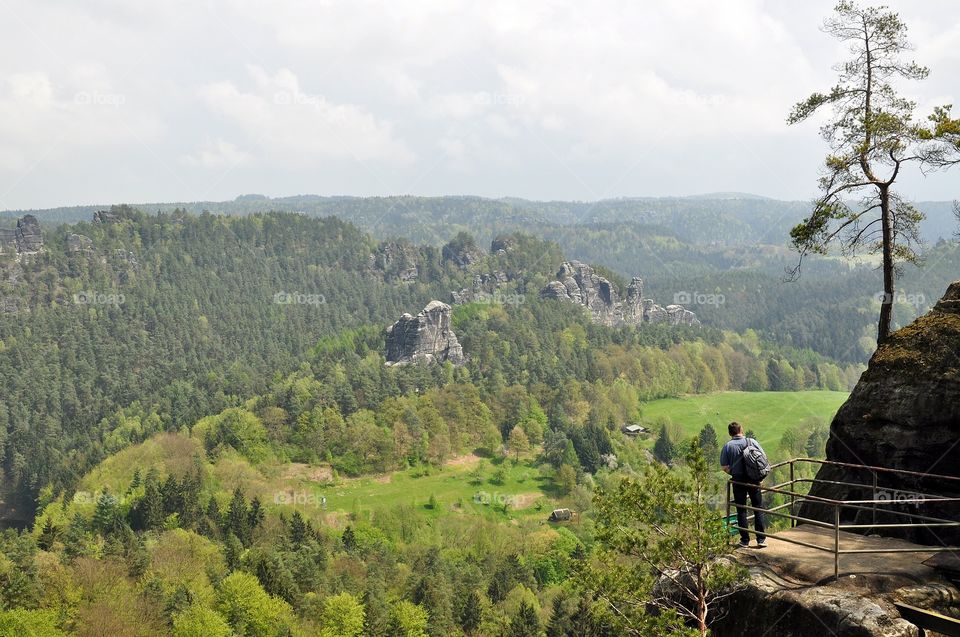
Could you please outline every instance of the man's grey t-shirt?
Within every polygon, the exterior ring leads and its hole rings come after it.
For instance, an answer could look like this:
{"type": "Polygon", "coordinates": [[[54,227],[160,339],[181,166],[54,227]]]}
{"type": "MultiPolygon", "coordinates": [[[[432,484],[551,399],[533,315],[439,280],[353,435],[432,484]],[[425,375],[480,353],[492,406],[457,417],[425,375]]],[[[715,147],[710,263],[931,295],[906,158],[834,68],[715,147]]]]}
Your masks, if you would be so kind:
{"type": "MultiPolygon", "coordinates": [[[[742,461],[743,452],[748,443],[748,439],[745,437],[734,438],[727,442],[721,450],[720,459],[720,466],[730,466],[730,474],[733,479],[740,481],[748,481],[749,479],[746,473],[746,469],[742,461]]],[[[753,444],[762,449],[757,441],[753,439],[753,444]]]]}

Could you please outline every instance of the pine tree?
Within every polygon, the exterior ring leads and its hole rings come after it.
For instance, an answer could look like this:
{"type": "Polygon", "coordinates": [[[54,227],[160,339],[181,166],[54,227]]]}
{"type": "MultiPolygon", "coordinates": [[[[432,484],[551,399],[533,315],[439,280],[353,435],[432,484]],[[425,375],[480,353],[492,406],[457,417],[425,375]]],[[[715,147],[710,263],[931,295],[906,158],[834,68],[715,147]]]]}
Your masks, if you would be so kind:
{"type": "Polygon", "coordinates": [[[106,487],[103,492],[98,495],[92,521],[92,528],[106,536],[114,532],[120,526],[120,513],[117,498],[110,493],[106,487]]]}
{"type": "Polygon", "coordinates": [[[717,458],[719,454],[719,441],[717,433],[714,427],[708,423],[701,430],[698,436],[698,442],[706,458],[711,460],[717,458]]]}
{"type": "Polygon", "coordinates": [[[183,506],[181,488],[173,474],[169,474],[161,487],[164,514],[168,516],[175,513],[181,513],[183,506]]]}
{"type": "Polygon", "coordinates": [[[259,498],[255,496],[250,502],[250,504],[247,516],[247,533],[251,543],[253,540],[253,531],[258,528],[265,518],[265,514],[262,508],[259,498]]]}
{"type": "Polygon", "coordinates": [[[460,615],[460,625],[467,635],[472,635],[479,627],[482,621],[482,601],[478,591],[472,590],[468,596],[460,615]]]}
{"type": "Polygon", "coordinates": [[[232,533],[229,532],[224,542],[224,550],[225,560],[229,569],[234,570],[240,566],[240,559],[243,552],[244,548],[240,540],[232,533]]]}
{"type": "Polygon", "coordinates": [[[676,454],[674,442],[672,440],[668,427],[664,426],[661,428],[653,448],[653,454],[656,459],[665,464],[671,464],[675,458],[676,454]]]}
{"type": "Polygon", "coordinates": [[[132,493],[136,489],[142,484],[142,480],[141,473],[139,468],[136,468],[131,483],[128,489],[128,493],[132,493]]]}
{"type": "Polygon", "coordinates": [[[570,617],[569,624],[569,634],[579,637],[599,637],[601,633],[590,611],[590,603],[586,596],[582,596],[580,600],[577,608],[570,617]]]}
{"type": "Polygon", "coordinates": [[[341,537],[341,541],[344,548],[347,552],[352,552],[356,547],[356,541],[355,534],[351,526],[348,525],[344,530],[341,537]]]}
{"type": "Polygon", "coordinates": [[[308,532],[308,528],[302,516],[299,511],[294,511],[290,522],[289,537],[291,544],[295,547],[299,547],[306,539],[308,532]]]}
{"type": "Polygon", "coordinates": [[[131,525],[135,530],[155,530],[163,528],[165,520],[162,495],[156,481],[155,475],[152,470],[146,478],[144,496],[137,501],[130,511],[131,525]]]}
{"type": "Polygon", "coordinates": [[[60,528],[54,525],[51,517],[48,516],[45,521],[39,537],[37,541],[39,548],[49,552],[60,535],[60,528]]]}
{"type": "Polygon", "coordinates": [[[87,524],[85,519],[82,514],[76,513],[68,526],[64,539],[64,552],[68,558],[75,558],[86,554],[88,545],[87,528],[87,524]]]}
{"type": "Polygon", "coordinates": [[[520,605],[510,624],[509,633],[510,637],[538,637],[540,633],[540,620],[535,608],[524,599],[520,605]]]}
{"type": "Polygon", "coordinates": [[[292,604],[299,598],[300,592],[293,576],[277,555],[262,555],[257,563],[256,575],[264,589],[269,593],[283,599],[292,604]]]}
{"type": "Polygon", "coordinates": [[[562,592],[554,597],[552,604],[552,612],[547,628],[547,637],[568,637],[572,634],[569,631],[569,616],[566,609],[566,597],[562,592]]]}
{"type": "Polygon", "coordinates": [[[252,540],[252,536],[249,515],[250,515],[242,489],[238,486],[234,492],[226,515],[224,533],[233,533],[245,547],[249,546],[252,540]]]}

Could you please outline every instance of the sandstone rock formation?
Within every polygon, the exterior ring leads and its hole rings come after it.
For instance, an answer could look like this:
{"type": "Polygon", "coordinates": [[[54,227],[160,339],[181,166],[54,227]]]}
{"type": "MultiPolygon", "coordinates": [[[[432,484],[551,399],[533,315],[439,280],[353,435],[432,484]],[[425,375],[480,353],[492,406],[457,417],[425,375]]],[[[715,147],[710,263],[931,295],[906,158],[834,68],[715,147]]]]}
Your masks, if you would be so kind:
{"type": "MultiPolygon", "coordinates": [[[[811,495],[838,500],[872,499],[915,500],[901,505],[882,505],[876,523],[901,523],[909,521],[902,515],[884,515],[882,511],[897,511],[960,520],[960,507],[951,503],[915,501],[930,495],[960,497],[960,480],[939,480],[923,476],[933,474],[960,477],[960,280],[950,285],[944,297],[929,313],[894,333],[877,350],[846,403],[840,408],[831,425],[826,458],[834,461],[918,472],[916,476],[878,473],[878,496],[874,497],[871,472],[847,467],[824,465],[817,474],[817,480],[853,483],[862,486],[817,482],[811,489],[811,495]]],[[[960,529],[948,527],[907,529],[879,528],[868,532],[906,538],[919,543],[960,545],[960,529]]],[[[800,515],[821,520],[833,520],[833,507],[821,503],[805,502],[800,515]]],[[[848,508],[841,511],[843,522],[873,524],[873,511],[848,508]]]]}
{"type": "Polygon", "coordinates": [[[396,241],[388,241],[380,244],[377,250],[370,258],[371,267],[382,272],[388,278],[395,278],[405,282],[414,281],[419,278],[419,265],[422,260],[422,256],[419,248],[406,242],[396,241]]]}
{"type": "Polygon", "coordinates": [[[829,635],[836,637],[916,637],[918,628],[899,617],[890,599],[866,595],[865,591],[831,586],[797,585],[793,581],[767,569],[753,568],[747,586],[733,597],[726,613],[717,623],[711,626],[711,634],[717,637],[740,637],[744,635],[776,635],[780,637],[822,637],[829,635]]]}
{"type": "Polygon", "coordinates": [[[414,363],[427,363],[449,361],[455,365],[463,365],[466,361],[463,350],[451,328],[451,306],[434,299],[415,317],[405,312],[396,323],[386,329],[386,357],[388,365],[394,365],[414,363]]]}
{"type": "Polygon", "coordinates": [[[79,234],[71,233],[67,235],[67,248],[69,252],[88,252],[92,250],[93,246],[93,242],[89,237],[79,234]]]}
{"type": "Polygon", "coordinates": [[[107,223],[113,223],[119,221],[119,216],[109,211],[102,210],[100,211],[96,211],[93,216],[93,222],[98,224],[107,223]]]}
{"type": "Polygon", "coordinates": [[[43,240],[41,228],[37,219],[32,215],[28,214],[20,218],[17,223],[16,230],[16,238],[17,248],[20,253],[38,253],[43,246],[43,240]]]}
{"type": "Polygon", "coordinates": [[[493,239],[491,243],[491,253],[496,254],[504,254],[508,252],[517,245],[517,240],[515,236],[509,235],[502,235],[493,239]]]}
{"type": "Polygon", "coordinates": [[[444,261],[452,262],[461,268],[465,268],[476,263],[482,259],[485,255],[484,251],[476,245],[468,235],[463,234],[443,246],[441,254],[444,261]]]}
{"type": "Polygon", "coordinates": [[[35,216],[27,214],[18,219],[15,229],[0,229],[0,254],[12,254],[18,256],[25,254],[33,254],[39,252],[43,246],[43,239],[41,227],[35,216]]]}
{"type": "Polygon", "coordinates": [[[541,292],[541,297],[576,303],[589,309],[595,321],[610,326],[652,324],[664,323],[671,325],[700,326],[695,314],[679,305],[659,306],[651,299],[643,299],[643,279],[634,276],[626,291],[626,298],[621,300],[615,286],[606,278],[596,274],[591,266],[575,261],[569,261],[562,264],[556,275],[557,280],[550,282],[541,292]]]}
{"type": "Polygon", "coordinates": [[[459,291],[452,291],[451,294],[453,305],[473,302],[479,300],[486,300],[491,298],[498,294],[498,290],[510,281],[510,277],[506,272],[500,271],[489,272],[475,275],[473,279],[472,284],[469,288],[463,288],[459,291]]]}

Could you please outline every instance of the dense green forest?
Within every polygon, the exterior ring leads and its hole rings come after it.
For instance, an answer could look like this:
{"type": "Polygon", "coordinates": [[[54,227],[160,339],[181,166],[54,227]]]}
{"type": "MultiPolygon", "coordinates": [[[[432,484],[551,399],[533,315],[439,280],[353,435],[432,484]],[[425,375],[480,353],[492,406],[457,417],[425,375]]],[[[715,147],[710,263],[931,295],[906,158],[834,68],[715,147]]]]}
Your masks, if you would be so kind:
{"type": "MultiPolygon", "coordinates": [[[[865,362],[876,342],[872,317],[878,309],[877,293],[884,287],[875,263],[832,257],[807,260],[800,281],[785,283],[785,272],[796,264],[796,255],[785,246],[789,230],[810,207],[802,202],[784,202],[752,196],[735,194],[698,197],[621,199],[595,202],[537,202],[515,199],[492,200],[473,197],[373,197],[367,198],[306,196],[275,198],[247,195],[233,201],[147,205],[142,209],[170,213],[180,209],[199,214],[204,211],[243,216],[270,210],[290,211],[318,217],[338,216],[384,241],[400,236],[413,243],[439,247],[460,232],[468,232],[483,246],[500,234],[521,232],[556,243],[567,257],[603,266],[629,280],[633,276],[644,276],[648,292],[663,303],[686,298],[723,301],[695,303],[693,308],[703,322],[722,329],[756,330],[769,340],[799,348],[809,348],[831,358],[847,362],[865,362]]],[[[931,307],[960,267],[960,250],[951,239],[957,226],[949,202],[921,202],[917,206],[928,215],[921,227],[921,236],[926,242],[922,266],[905,265],[894,312],[894,323],[902,326],[931,307]]],[[[88,218],[96,208],[88,206],[37,212],[45,223],[70,222],[88,218]]]]}
{"type": "MultiPolygon", "coordinates": [[[[301,213],[318,217],[336,216],[354,223],[379,238],[403,236],[417,243],[441,244],[462,230],[473,234],[483,244],[500,234],[520,230],[531,231],[540,226],[565,226],[587,224],[633,223],[667,228],[692,245],[781,245],[790,228],[809,209],[809,202],[782,201],[741,193],[719,194],[694,197],[633,198],[610,199],[591,202],[563,201],[533,201],[514,198],[494,199],[466,196],[427,197],[409,196],[373,197],[327,197],[308,195],[272,198],[260,195],[242,195],[231,201],[209,201],[137,204],[138,209],[153,212],[172,212],[179,209],[196,215],[206,211],[228,215],[247,215],[269,210],[301,213]]],[[[928,214],[922,236],[928,243],[952,236],[955,225],[950,202],[920,202],[917,206],[928,214]]],[[[88,218],[106,205],[65,207],[46,210],[4,210],[0,216],[15,218],[27,213],[38,214],[49,223],[75,223],[88,218]]]]}
{"type": "MultiPolygon", "coordinates": [[[[840,368],[809,351],[763,346],[756,335],[743,338],[709,329],[694,333],[671,329],[609,330],[594,325],[576,309],[538,301],[537,292],[563,257],[554,245],[516,237],[510,250],[465,270],[442,258],[440,249],[408,247],[399,253],[416,262],[419,279],[401,284],[396,274],[410,265],[399,258],[384,258],[397,243],[380,244],[344,222],[279,213],[233,218],[177,214],[152,216],[120,208],[113,223],[63,226],[48,234],[44,251],[6,264],[3,291],[12,310],[0,315],[0,370],[9,392],[2,417],[4,482],[8,509],[30,512],[30,498],[42,488],[67,489],[91,466],[116,449],[119,413],[134,408],[150,423],[140,435],[182,427],[252,396],[265,378],[295,369],[316,344],[354,338],[356,351],[345,352],[330,386],[343,383],[384,385],[382,361],[369,358],[382,350],[383,328],[404,311],[415,311],[432,298],[445,298],[483,268],[510,273],[512,289],[526,302],[520,305],[464,307],[455,317],[462,341],[471,355],[471,365],[457,372],[489,396],[512,384],[526,387],[546,408],[563,403],[571,414],[585,411],[575,404],[591,401],[594,421],[605,423],[613,410],[619,420],[636,417],[632,406],[601,410],[604,385],[628,383],[637,400],[718,389],[845,388],[852,382],[852,367],[840,368]],[[93,247],[73,252],[66,247],[70,233],[89,237],[93,247]],[[296,294],[312,303],[277,303],[277,294],[296,294]],[[768,361],[776,359],[789,370],[768,374],[768,361]]],[[[441,381],[424,377],[406,381],[402,370],[379,391],[384,395],[397,395],[441,381]]],[[[330,362],[314,362],[320,374],[329,375],[330,362]]],[[[367,391],[362,407],[376,407],[367,391]]],[[[337,405],[344,416],[351,412],[349,403],[337,405]]]]}
{"type": "MultiPolygon", "coordinates": [[[[153,215],[117,207],[107,221],[63,226],[47,232],[43,251],[3,262],[5,311],[0,317],[0,369],[9,392],[2,418],[5,513],[21,524],[0,534],[0,634],[77,635],[536,635],[622,634],[619,620],[588,586],[598,531],[593,495],[662,461],[685,470],[684,449],[694,442],[709,459],[716,456],[722,423],[676,423],[644,415],[647,400],[731,390],[757,392],[847,391],[863,368],[748,328],[646,326],[613,328],[596,324],[582,307],[538,298],[565,255],[555,243],[520,234],[499,237],[491,252],[463,233],[441,248],[398,240],[378,241],[339,219],[276,212],[232,217],[175,212],[153,215]],[[499,294],[453,307],[452,326],[469,359],[465,365],[385,365],[385,327],[399,316],[499,272],[499,294]],[[637,421],[655,430],[650,438],[630,439],[619,428],[637,421]],[[575,511],[570,522],[545,523],[552,507],[575,511]]],[[[822,456],[827,422],[812,417],[779,430],[778,454],[822,456]]],[[[626,283],[618,274],[602,268],[618,287],[626,283]]]]}

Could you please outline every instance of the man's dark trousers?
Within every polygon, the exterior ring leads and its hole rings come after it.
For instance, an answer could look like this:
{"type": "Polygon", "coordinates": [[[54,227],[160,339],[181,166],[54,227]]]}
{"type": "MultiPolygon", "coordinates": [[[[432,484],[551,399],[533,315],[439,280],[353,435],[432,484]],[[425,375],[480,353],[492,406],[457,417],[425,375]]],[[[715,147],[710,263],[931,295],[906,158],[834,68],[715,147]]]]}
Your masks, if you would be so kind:
{"type": "MultiPolygon", "coordinates": [[[[738,505],[745,505],[748,495],[752,506],[758,508],[762,508],[762,493],[758,483],[742,478],[736,478],[732,486],[734,502],[738,505]],[[741,484],[736,482],[742,482],[751,485],[741,484]]],[[[750,527],[748,517],[751,511],[741,506],[737,506],[737,514],[738,524],[740,528],[741,541],[744,545],[749,543],[749,532],[742,530],[750,527]]],[[[760,511],[753,511],[754,515],[755,528],[758,542],[765,541],[764,533],[765,529],[763,515],[760,511]]]]}

